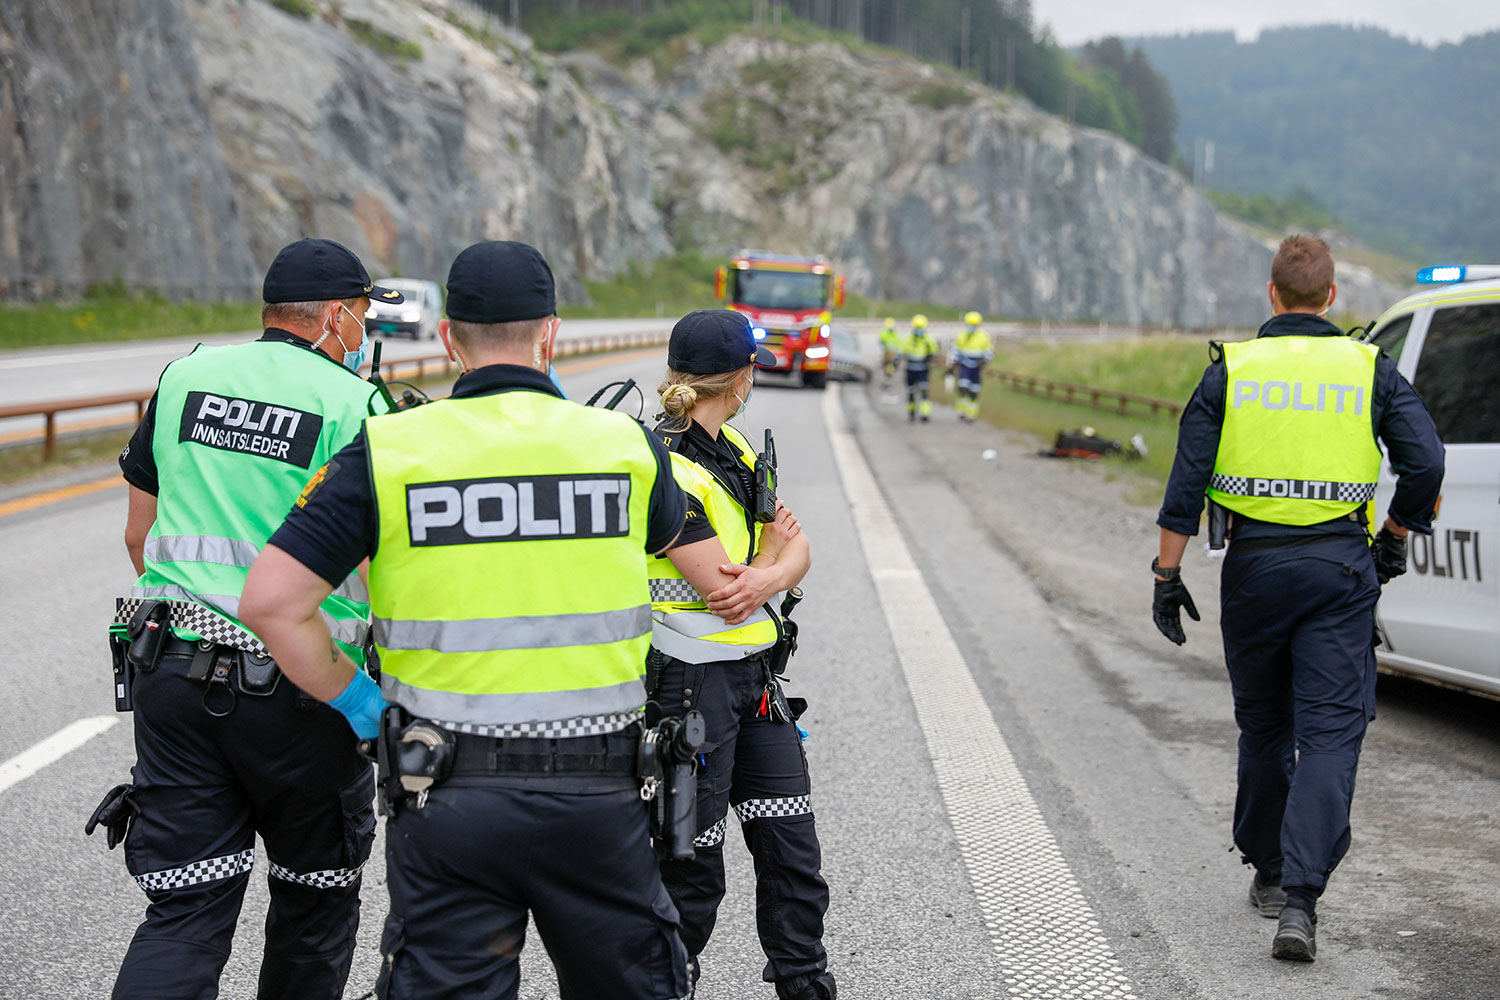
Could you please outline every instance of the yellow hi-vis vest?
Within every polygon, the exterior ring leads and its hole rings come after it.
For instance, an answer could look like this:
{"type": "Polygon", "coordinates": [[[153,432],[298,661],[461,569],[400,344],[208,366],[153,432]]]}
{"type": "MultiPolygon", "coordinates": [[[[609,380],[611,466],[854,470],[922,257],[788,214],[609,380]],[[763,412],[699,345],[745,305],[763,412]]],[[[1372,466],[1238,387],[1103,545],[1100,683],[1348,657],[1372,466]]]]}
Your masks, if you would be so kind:
{"type": "Polygon", "coordinates": [[[369,568],[373,635],[381,658],[383,694],[415,715],[445,722],[497,726],[551,723],[636,712],[645,702],[642,678],[651,625],[645,553],[649,499],[659,469],[643,428],[626,415],[582,406],[538,391],[511,391],[447,401],[366,421],[371,474],[378,510],[378,548],[369,568]]]}
{"type": "Polygon", "coordinates": [[[1345,337],[1283,336],[1223,345],[1227,382],[1224,419],[1217,456],[1207,495],[1228,509],[1258,520],[1291,525],[1309,525],[1342,517],[1373,500],[1382,456],[1374,435],[1371,413],[1377,348],[1345,337]]]}
{"type": "MultiPolygon", "coordinates": [[[[653,557],[649,563],[653,627],[651,644],[661,652],[686,662],[701,663],[742,659],[770,648],[778,639],[778,625],[764,608],[758,609],[745,622],[733,627],[708,610],[703,598],[666,557],[653,557]]],[[[730,491],[709,470],[674,450],[671,456],[674,477],[680,487],[702,505],[730,560],[749,564],[757,549],[762,525],[752,519],[730,491]]],[[[737,430],[726,424],[721,427],[721,436],[732,445],[744,463],[753,470],[755,454],[749,442],[737,430]]]]}

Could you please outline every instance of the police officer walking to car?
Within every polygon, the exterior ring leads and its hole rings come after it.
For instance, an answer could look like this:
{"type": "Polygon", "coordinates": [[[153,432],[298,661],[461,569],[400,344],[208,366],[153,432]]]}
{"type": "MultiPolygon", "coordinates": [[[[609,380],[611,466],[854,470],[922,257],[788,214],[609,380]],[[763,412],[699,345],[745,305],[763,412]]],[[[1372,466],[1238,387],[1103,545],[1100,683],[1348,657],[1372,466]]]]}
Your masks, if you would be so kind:
{"type": "MultiPolygon", "coordinates": [[[[268,853],[270,898],[259,998],[338,998],[348,976],[358,920],[360,874],[374,840],[373,776],[347,720],[288,684],[257,638],[240,621],[241,594],[248,568],[316,469],[350,441],[369,412],[374,389],[355,374],[366,349],[363,316],[373,295],[400,302],[400,294],[375,287],[355,254],[330,240],[304,239],[281,250],[264,278],[263,336],[251,344],[199,349],[166,367],[143,420],[119,460],[131,492],[125,542],[140,577],[117,620],[130,623],[137,760],[131,782],[112,791],[96,814],[116,841],[123,830],[127,866],[151,902],[117,975],[114,997],[159,999],[213,997],[230,948],[259,833],[268,853]]],[[[369,605],[353,565],[307,612],[331,632],[342,660],[360,669],[369,605]]]]}
{"type": "Polygon", "coordinates": [[[767,962],[762,976],[783,1000],[834,1000],[836,990],[821,937],[830,894],[821,874],[821,851],[810,798],[810,778],[795,719],[806,703],[785,698],[773,656],[784,629],[768,602],[798,585],[810,567],[809,543],[790,511],[766,493],[768,455],[759,455],[728,419],[743,414],[751,395],[755,366],[774,367],[774,356],[755,342],[748,319],[730,310],[702,310],[681,318],[670,337],[667,378],[659,388],[665,419],[657,429],[671,448],[674,474],[688,496],[688,520],[674,547],[650,564],[653,611],[651,694],[667,713],[702,712],[708,729],[698,787],[696,857],[663,862],[662,875],[682,916],[682,936],[699,975],[698,956],[710,937],[726,887],[723,854],[728,809],[734,808],[756,869],[757,927],[767,962]]]}
{"type": "Polygon", "coordinates": [[[249,575],[243,609],[293,680],[319,699],[360,702],[368,719],[383,710],[381,691],[335,648],[314,609],[339,580],[368,557],[373,639],[382,665],[380,688],[390,703],[381,732],[382,792],[393,811],[387,827],[387,870],[391,904],[382,941],[384,962],[377,994],[384,998],[515,998],[528,910],[533,914],[567,1000],[663,1000],[688,996],[691,989],[675,911],[659,877],[637,767],[644,666],[651,625],[646,558],[672,543],[683,523],[685,503],[663,446],[631,417],[566,402],[547,376],[558,326],[552,273],[538,252],[526,244],[488,241],[465,249],[451,267],[441,339],[465,371],[448,400],[371,420],[274,536],[249,575]]]}
{"type": "Polygon", "coordinates": [[[1183,412],[1175,461],[1160,514],[1161,545],[1155,561],[1155,624],[1173,643],[1185,642],[1179,610],[1200,617],[1181,577],[1181,556],[1197,530],[1205,496],[1228,510],[1230,547],[1221,572],[1221,629],[1240,736],[1233,840],[1254,870],[1248,898],[1262,915],[1279,918],[1271,953],[1278,959],[1312,961],[1316,955],[1315,904],[1350,843],[1350,806],[1361,742],[1375,709],[1374,607],[1383,584],[1406,571],[1406,534],[1430,533],[1444,468],[1444,451],[1432,421],[1412,388],[1378,348],[1351,339],[1322,317],[1335,300],[1334,262],[1323,240],[1299,234],[1283,241],[1273,261],[1268,291],[1274,315],[1251,341],[1223,344],[1183,412]],[[1382,458],[1378,438],[1398,479],[1387,516],[1371,544],[1369,521],[1382,458]]]}

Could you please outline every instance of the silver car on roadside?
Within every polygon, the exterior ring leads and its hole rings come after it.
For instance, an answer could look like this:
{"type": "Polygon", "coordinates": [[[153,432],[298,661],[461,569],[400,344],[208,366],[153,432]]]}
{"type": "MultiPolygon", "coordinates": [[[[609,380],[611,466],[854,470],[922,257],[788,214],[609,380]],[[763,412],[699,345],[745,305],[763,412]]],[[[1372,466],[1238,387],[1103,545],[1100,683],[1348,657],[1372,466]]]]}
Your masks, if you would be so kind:
{"type": "Polygon", "coordinates": [[[413,340],[436,339],[438,322],[442,315],[443,307],[442,290],[437,283],[429,280],[404,278],[383,278],[376,282],[379,286],[400,291],[406,301],[395,305],[373,301],[365,316],[365,327],[372,336],[410,336],[413,340]]]}

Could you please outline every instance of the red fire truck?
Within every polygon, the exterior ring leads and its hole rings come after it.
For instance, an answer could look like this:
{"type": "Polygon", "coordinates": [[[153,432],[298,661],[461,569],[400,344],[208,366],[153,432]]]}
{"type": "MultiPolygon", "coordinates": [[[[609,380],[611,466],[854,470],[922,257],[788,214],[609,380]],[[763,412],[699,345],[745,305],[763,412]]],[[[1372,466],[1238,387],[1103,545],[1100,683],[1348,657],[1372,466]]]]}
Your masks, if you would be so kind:
{"type": "Polygon", "coordinates": [[[777,357],[777,372],[789,375],[805,386],[822,389],[826,383],[831,350],[831,310],[845,304],[844,277],[834,275],[826,257],[787,255],[747,249],[736,254],[729,265],[716,270],[715,297],[727,307],[741,312],[751,320],[756,338],[777,357]]]}

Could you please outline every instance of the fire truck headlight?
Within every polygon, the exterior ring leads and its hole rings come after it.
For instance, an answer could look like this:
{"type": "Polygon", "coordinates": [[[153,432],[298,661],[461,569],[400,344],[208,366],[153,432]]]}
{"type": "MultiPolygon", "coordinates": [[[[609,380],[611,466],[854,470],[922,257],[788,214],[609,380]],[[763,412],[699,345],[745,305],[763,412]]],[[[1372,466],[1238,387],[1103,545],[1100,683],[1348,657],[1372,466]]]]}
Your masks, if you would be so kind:
{"type": "Polygon", "coordinates": [[[826,347],[811,347],[806,352],[807,359],[820,359],[829,356],[829,349],[826,347]]]}
{"type": "Polygon", "coordinates": [[[830,335],[830,326],[826,323],[819,326],[818,335],[820,339],[828,339],[830,335]]]}

